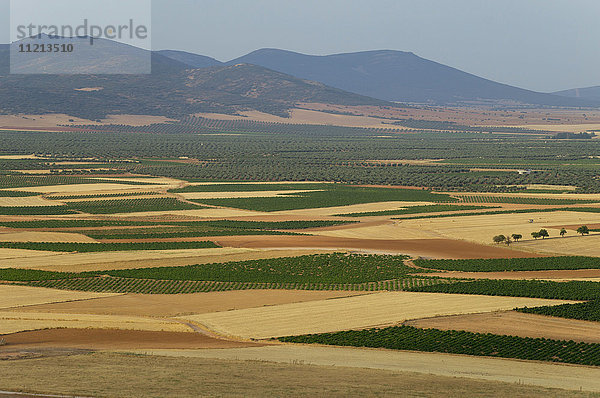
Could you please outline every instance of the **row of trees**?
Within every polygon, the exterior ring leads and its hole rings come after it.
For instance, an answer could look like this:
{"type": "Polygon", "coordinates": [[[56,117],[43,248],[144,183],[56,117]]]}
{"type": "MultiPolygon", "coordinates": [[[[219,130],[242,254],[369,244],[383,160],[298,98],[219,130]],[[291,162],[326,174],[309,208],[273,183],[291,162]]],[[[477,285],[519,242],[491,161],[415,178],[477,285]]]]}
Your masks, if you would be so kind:
{"type": "MultiPolygon", "coordinates": [[[[523,236],[519,234],[513,234],[509,236],[502,235],[498,235],[493,237],[493,241],[497,244],[504,243],[508,245],[512,244],[513,242],[517,242],[523,238],[523,236]]],[[[550,236],[548,231],[545,229],[541,229],[540,231],[531,233],[531,236],[536,240],[540,238],[544,239],[550,236]]],[[[590,231],[587,226],[582,226],[577,229],[577,233],[583,235],[589,235],[590,231]]],[[[564,228],[562,228],[559,233],[562,238],[569,232],[564,228]]]]}

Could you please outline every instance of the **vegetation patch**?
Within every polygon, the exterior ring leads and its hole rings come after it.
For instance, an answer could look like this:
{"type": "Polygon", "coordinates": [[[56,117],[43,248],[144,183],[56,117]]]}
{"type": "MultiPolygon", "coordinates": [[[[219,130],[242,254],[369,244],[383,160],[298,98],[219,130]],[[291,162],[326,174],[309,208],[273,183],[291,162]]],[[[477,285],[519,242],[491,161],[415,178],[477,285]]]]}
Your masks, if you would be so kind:
{"type": "Polygon", "coordinates": [[[266,212],[301,209],[345,206],[359,204],[392,201],[431,202],[454,202],[458,200],[446,194],[436,194],[429,191],[419,190],[384,188],[367,188],[347,186],[336,187],[325,191],[320,191],[283,195],[279,197],[265,198],[240,198],[195,200],[195,202],[213,205],[266,212]]]}
{"type": "Polygon", "coordinates": [[[412,206],[402,209],[382,211],[339,214],[337,216],[354,217],[383,216],[429,213],[438,212],[450,212],[476,210],[497,208],[499,207],[476,206],[437,205],[427,205],[425,206],[412,206]]]}
{"type": "Polygon", "coordinates": [[[291,343],[332,345],[341,346],[364,347],[457,354],[555,362],[594,366],[600,366],[600,358],[597,354],[600,350],[600,344],[583,343],[545,339],[475,333],[462,331],[444,331],[436,329],[420,329],[408,326],[401,326],[378,329],[356,330],[299,336],[281,337],[279,341],[291,343]]]}
{"type": "Polygon", "coordinates": [[[529,308],[527,307],[516,309],[517,311],[525,313],[544,315],[548,316],[572,319],[591,321],[600,322],[600,299],[587,302],[574,304],[566,304],[555,306],[546,306],[529,308]]]}
{"type": "Polygon", "coordinates": [[[600,258],[594,257],[572,256],[562,256],[561,257],[531,258],[480,259],[454,260],[415,260],[415,264],[421,267],[430,269],[454,271],[477,272],[529,271],[550,270],[566,270],[589,269],[596,269],[600,268],[600,258]]]}
{"type": "Polygon", "coordinates": [[[210,241],[203,241],[199,242],[159,242],[137,243],[72,243],[40,242],[0,242],[0,248],[22,249],[42,251],[61,252],[79,252],[81,253],[94,252],[130,251],[145,250],[180,250],[185,249],[218,248],[220,246],[210,241]]]}
{"type": "Polygon", "coordinates": [[[334,185],[323,183],[296,183],[292,184],[219,184],[197,185],[191,185],[181,188],[173,189],[168,192],[176,193],[216,192],[248,192],[271,191],[300,190],[319,190],[331,188],[334,185]]]}
{"type": "Polygon", "coordinates": [[[523,297],[568,300],[578,300],[583,301],[600,299],[600,282],[576,281],[560,282],[548,281],[526,280],[476,280],[474,281],[461,281],[450,283],[439,284],[434,286],[427,286],[411,288],[410,291],[445,293],[519,297],[523,297]]]}

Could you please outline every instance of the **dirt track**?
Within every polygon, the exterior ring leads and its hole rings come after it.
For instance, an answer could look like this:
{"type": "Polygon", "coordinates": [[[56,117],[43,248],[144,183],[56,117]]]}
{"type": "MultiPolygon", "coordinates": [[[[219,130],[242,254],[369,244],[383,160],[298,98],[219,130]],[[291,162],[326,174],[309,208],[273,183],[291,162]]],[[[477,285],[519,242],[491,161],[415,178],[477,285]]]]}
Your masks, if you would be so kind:
{"type": "Polygon", "coordinates": [[[120,330],[82,329],[47,329],[38,331],[22,332],[3,336],[8,344],[0,348],[0,354],[3,349],[10,350],[32,347],[39,348],[43,347],[64,348],[105,349],[194,349],[207,348],[214,349],[261,346],[259,344],[221,340],[198,333],[140,331],[120,330]]]}
{"type": "Polygon", "coordinates": [[[429,258],[466,259],[491,258],[505,258],[540,257],[540,255],[503,248],[484,245],[465,241],[445,239],[417,239],[395,240],[362,239],[319,236],[233,236],[231,237],[215,237],[210,239],[225,247],[254,248],[314,248],[370,250],[381,252],[398,253],[429,258]]]}
{"type": "Polygon", "coordinates": [[[404,324],[421,328],[433,328],[445,330],[464,330],[472,332],[487,333],[525,337],[533,337],[563,340],[570,340],[594,343],[600,343],[600,323],[561,318],[549,317],[533,314],[527,314],[511,311],[506,312],[499,312],[450,316],[416,320],[407,322],[404,324]]]}

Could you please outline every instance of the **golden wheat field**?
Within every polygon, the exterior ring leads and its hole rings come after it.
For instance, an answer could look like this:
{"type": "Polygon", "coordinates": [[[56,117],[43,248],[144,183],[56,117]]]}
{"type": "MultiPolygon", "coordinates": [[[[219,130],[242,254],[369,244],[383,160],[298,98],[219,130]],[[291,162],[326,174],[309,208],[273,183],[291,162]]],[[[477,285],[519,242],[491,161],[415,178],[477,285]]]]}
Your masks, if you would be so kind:
{"type": "Polygon", "coordinates": [[[223,335],[262,339],[281,336],[328,332],[376,326],[396,324],[406,320],[445,315],[487,312],[526,306],[539,306],[565,303],[565,301],[539,299],[439,294],[431,293],[388,292],[331,300],[325,300],[248,309],[191,316],[182,318],[196,322],[223,335]]]}

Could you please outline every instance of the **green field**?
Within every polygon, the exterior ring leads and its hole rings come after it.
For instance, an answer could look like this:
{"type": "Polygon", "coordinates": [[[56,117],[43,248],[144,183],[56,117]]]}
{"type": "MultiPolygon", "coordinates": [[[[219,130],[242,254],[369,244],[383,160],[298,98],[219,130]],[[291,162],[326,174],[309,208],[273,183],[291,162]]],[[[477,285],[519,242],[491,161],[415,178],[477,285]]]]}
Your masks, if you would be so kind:
{"type": "Polygon", "coordinates": [[[24,249],[41,251],[62,252],[78,252],[82,253],[95,252],[129,251],[144,250],[170,250],[185,249],[214,248],[221,247],[214,243],[209,241],[203,241],[201,242],[159,242],[137,243],[66,243],[44,242],[0,242],[0,248],[24,249]]]}
{"type": "Polygon", "coordinates": [[[596,299],[588,302],[573,304],[566,304],[555,306],[549,306],[526,308],[528,307],[516,309],[519,312],[535,314],[572,319],[600,322],[600,299],[596,299]]]}
{"type": "Polygon", "coordinates": [[[522,297],[568,300],[579,300],[583,301],[600,299],[600,282],[576,281],[560,282],[548,281],[526,280],[477,280],[473,281],[461,281],[441,284],[432,286],[410,288],[411,291],[444,293],[457,294],[465,294],[499,296],[522,297]]]}
{"type": "Polygon", "coordinates": [[[393,201],[414,201],[437,202],[453,202],[457,200],[448,195],[438,194],[423,190],[418,190],[383,188],[367,188],[347,186],[338,186],[324,191],[310,192],[299,194],[292,194],[269,198],[248,198],[214,199],[195,200],[195,202],[219,206],[267,212],[289,210],[342,206],[367,203],[393,201]]]}
{"type": "Polygon", "coordinates": [[[527,338],[512,336],[474,333],[462,331],[445,331],[434,329],[421,329],[405,326],[378,329],[356,330],[299,336],[281,337],[279,341],[291,343],[362,347],[445,353],[478,356],[482,356],[554,362],[594,366],[600,366],[600,344],[582,343],[571,341],[562,341],[539,338],[527,338]]]}
{"type": "Polygon", "coordinates": [[[337,214],[337,216],[352,217],[382,216],[387,216],[411,214],[415,214],[439,212],[452,212],[474,210],[489,209],[498,208],[498,207],[459,205],[428,205],[424,206],[411,206],[406,208],[395,210],[368,212],[341,214],[337,214]]]}
{"type": "Polygon", "coordinates": [[[454,271],[477,272],[527,271],[550,270],[566,270],[589,269],[596,269],[600,268],[600,258],[593,257],[571,256],[565,256],[561,257],[523,258],[491,259],[448,260],[429,260],[417,259],[414,263],[420,267],[431,269],[454,271]]]}

